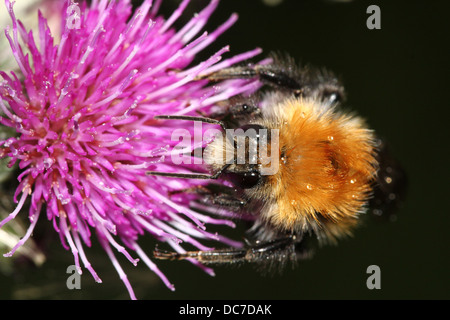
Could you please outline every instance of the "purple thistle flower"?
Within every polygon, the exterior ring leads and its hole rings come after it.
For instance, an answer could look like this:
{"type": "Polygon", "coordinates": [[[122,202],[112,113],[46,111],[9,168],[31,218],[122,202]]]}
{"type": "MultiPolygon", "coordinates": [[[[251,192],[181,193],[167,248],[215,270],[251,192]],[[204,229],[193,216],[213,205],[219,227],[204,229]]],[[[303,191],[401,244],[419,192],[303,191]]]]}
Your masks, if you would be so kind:
{"type": "MultiPolygon", "coordinates": [[[[235,22],[237,17],[233,15],[212,33],[199,34],[218,4],[218,0],[213,0],[180,30],[174,30],[173,25],[190,1],[184,0],[167,20],[157,15],[160,0],[147,0],[133,13],[129,1],[92,0],[92,4],[67,2],[63,9],[60,37],[52,35],[43,16],[39,13],[38,35],[28,31],[14,15],[12,2],[5,0],[12,22],[12,29],[5,32],[19,68],[18,72],[1,72],[0,94],[1,124],[16,129],[17,135],[0,142],[0,157],[10,157],[10,167],[17,163],[21,171],[14,199],[18,204],[15,210],[0,223],[1,227],[16,217],[30,198],[29,229],[13,249],[3,256],[10,257],[31,235],[42,213],[53,223],[64,247],[72,251],[79,274],[85,266],[97,282],[101,282],[85,254],[84,246],[91,246],[91,231],[95,233],[133,299],[135,295],[126,275],[114,255],[114,248],[135,265],[141,259],[170,289],[175,288],[138,245],[138,237],[147,233],[171,245],[177,252],[184,252],[180,242],[188,243],[202,250],[208,250],[198,239],[213,239],[228,245],[239,246],[237,242],[207,231],[204,224],[234,225],[227,218],[215,218],[193,211],[188,205],[194,195],[167,196],[171,191],[198,185],[198,181],[145,175],[148,170],[169,172],[201,170],[201,166],[188,165],[176,166],[167,159],[176,142],[171,141],[171,131],[182,126],[191,131],[192,122],[154,121],[154,116],[161,114],[197,114],[198,110],[207,113],[219,102],[236,95],[252,93],[259,85],[256,81],[230,80],[210,86],[207,80],[197,80],[199,75],[230,66],[257,55],[261,50],[256,49],[219,62],[229,48],[225,47],[203,62],[193,64],[195,56],[235,22]],[[69,6],[78,6],[80,15],[70,15],[69,6]]],[[[207,272],[212,273],[211,269],[201,266],[207,272]]]]}

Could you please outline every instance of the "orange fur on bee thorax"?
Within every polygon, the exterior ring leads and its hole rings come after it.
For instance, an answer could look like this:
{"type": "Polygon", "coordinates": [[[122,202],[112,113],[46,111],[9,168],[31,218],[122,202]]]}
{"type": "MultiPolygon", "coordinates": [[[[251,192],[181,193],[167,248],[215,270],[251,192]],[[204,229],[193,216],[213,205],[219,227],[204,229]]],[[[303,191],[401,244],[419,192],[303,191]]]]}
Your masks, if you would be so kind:
{"type": "Polygon", "coordinates": [[[296,230],[311,222],[322,223],[328,221],[338,223],[342,220],[344,226],[359,213],[368,198],[371,188],[370,183],[376,173],[376,162],[374,155],[373,134],[366,128],[363,119],[337,112],[332,108],[313,100],[290,99],[273,108],[272,117],[276,117],[267,121],[266,126],[276,123],[279,134],[280,165],[277,173],[268,177],[273,190],[273,198],[276,205],[265,213],[265,218],[272,223],[286,230],[296,230]]]}

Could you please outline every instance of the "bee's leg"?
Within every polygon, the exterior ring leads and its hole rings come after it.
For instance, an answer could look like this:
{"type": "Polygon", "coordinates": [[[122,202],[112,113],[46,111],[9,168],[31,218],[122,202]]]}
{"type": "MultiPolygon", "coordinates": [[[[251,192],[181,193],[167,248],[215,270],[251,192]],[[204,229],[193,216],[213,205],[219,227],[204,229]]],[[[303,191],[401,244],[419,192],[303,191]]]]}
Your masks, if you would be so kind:
{"type": "Polygon", "coordinates": [[[264,83],[291,91],[301,95],[302,87],[298,80],[279,68],[273,66],[253,65],[247,65],[249,66],[232,67],[220,70],[211,74],[206,75],[199,77],[202,79],[207,79],[211,81],[219,81],[231,79],[248,79],[257,78],[264,83]]]}
{"type": "Polygon", "coordinates": [[[180,253],[160,250],[156,247],[154,253],[155,258],[166,260],[177,260],[194,259],[205,264],[226,264],[242,262],[257,263],[263,263],[273,261],[278,261],[282,262],[288,260],[296,261],[295,245],[302,240],[295,235],[289,235],[275,240],[264,242],[259,242],[246,248],[238,249],[231,248],[231,249],[214,250],[206,251],[189,251],[184,253],[180,253]]]}
{"type": "Polygon", "coordinates": [[[263,83],[275,87],[279,90],[293,95],[296,97],[317,97],[326,102],[331,103],[336,103],[345,100],[345,93],[343,88],[338,79],[328,72],[317,70],[311,70],[307,68],[303,70],[297,70],[298,67],[280,64],[274,64],[270,65],[251,65],[226,68],[210,74],[200,76],[199,79],[207,79],[211,81],[218,81],[230,79],[258,79],[263,83]]]}
{"type": "Polygon", "coordinates": [[[245,261],[246,250],[242,249],[225,249],[221,250],[201,251],[189,251],[182,253],[175,252],[171,251],[160,250],[156,246],[153,254],[155,258],[162,260],[172,260],[170,261],[179,260],[194,259],[202,263],[207,264],[220,264],[241,262],[245,261]]]}
{"type": "Polygon", "coordinates": [[[244,199],[229,195],[222,194],[220,195],[214,195],[216,196],[211,195],[204,199],[203,201],[206,203],[226,208],[232,211],[237,211],[241,209],[245,206],[247,202],[244,199]]]}
{"type": "Polygon", "coordinates": [[[215,185],[211,184],[206,186],[200,185],[184,189],[177,190],[171,191],[169,195],[174,195],[182,193],[194,193],[202,196],[200,202],[212,205],[223,207],[236,212],[245,207],[247,201],[237,195],[235,189],[228,187],[220,185],[215,185]]]}

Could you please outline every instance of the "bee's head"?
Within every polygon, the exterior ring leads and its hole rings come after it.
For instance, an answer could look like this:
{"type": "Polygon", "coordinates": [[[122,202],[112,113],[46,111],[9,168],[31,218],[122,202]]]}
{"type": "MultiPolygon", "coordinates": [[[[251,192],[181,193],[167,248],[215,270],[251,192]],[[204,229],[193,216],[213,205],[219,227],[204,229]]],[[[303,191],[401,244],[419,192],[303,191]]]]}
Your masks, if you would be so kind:
{"type": "Polygon", "coordinates": [[[207,163],[211,166],[213,170],[218,170],[226,164],[230,164],[224,172],[226,178],[237,187],[245,189],[251,188],[259,184],[262,178],[262,164],[261,152],[267,150],[267,145],[270,144],[270,130],[259,124],[248,123],[236,129],[227,129],[223,137],[218,137],[206,147],[204,155],[207,163]]]}

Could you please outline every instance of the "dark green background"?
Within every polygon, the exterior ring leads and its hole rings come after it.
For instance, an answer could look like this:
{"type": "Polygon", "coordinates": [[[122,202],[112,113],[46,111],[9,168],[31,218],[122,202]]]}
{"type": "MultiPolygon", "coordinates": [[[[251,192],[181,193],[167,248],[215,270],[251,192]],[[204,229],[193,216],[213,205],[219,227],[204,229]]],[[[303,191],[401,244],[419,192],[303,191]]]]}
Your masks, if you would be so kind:
{"type": "MultiPolygon", "coordinates": [[[[449,88],[449,6],[448,1],[355,1],[348,3],[317,1],[285,0],[280,6],[268,7],[259,0],[222,0],[218,10],[212,17],[209,30],[223,22],[233,11],[239,13],[240,18],[236,25],[207,50],[207,54],[229,43],[234,54],[260,47],[267,53],[274,50],[289,53],[303,62],[326,67],[342,77],[348,94],[347,106],[368,119],[370,125],[390,142],[395,156],[402,162],[410,180],[407,199],[395,222],[387,223],[371,222],[357,231],[354,237],[340,242],[338,246],[325,247],[316,253],[314,259],[303,262],[294,270],[287,270],[281,275],[263,277],[251,267],[216,267],[216,277],[211,277],[187,262],[160,262],[159,266],[176,286],[176,292],[169,291],[141,262],[134,268],[122,256],[117,255],[140,299],[450,299],[449,221],[450,213],[448,202],[449,186],[448,128],[449,88]],[[368,30],[366,26],[366,7],[376,3],[381,9],[381,30],[368,30]],[[370,290],[366,288],[367,267],[373,264],[381,267],[381,290],[370,290]]],[[[82,289],[70,291],[65,286],[67,266],[73,263],[72,253],[63,250],[56,236],[48,249],[48,261],[41,269],[19,266],[16,273],[8,276],[0,275],[0,299],[128,299],[127,292],[106,255],[97,247],[85,251],[103,281],[97,285],[86,270],[82,277],[82,289]]],[[[243,225],[236,230],[221,229],[221,232],[239,239],[245,230],[243,225]]],[[[176,1],[165,0],[161,13],[167,16],[175,6],[176,1]]],[[[190,7],[189,15],[203,7],[207,1],[195,1],[190,7]]],[[[150,253],[154,246],[154,241],[142,239],[142,245],[150,253]]],[[[44,231],[54,232],[49,225],[44,231]]]]}

